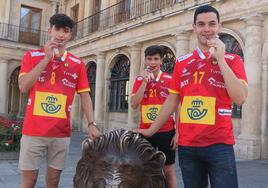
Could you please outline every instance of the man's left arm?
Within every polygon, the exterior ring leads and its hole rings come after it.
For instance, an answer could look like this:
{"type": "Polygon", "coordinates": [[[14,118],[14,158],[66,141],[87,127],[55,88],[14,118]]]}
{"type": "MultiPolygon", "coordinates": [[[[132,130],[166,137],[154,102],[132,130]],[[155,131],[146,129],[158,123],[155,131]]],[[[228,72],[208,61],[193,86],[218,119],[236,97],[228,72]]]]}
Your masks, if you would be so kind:
{"type": "Polygon", "coordinates": [[[220,39],[216,38],[217,39],[211,39],[208,43],[209,47],[213,47],[216,49],[214,55],[218,62],[218,65],[221,71],[225,84],[227,91],[233,102],[234,102],[238,105],[242,105],[245,101],[248,94],[248,89],[247,84],[246,84],[236,76],[232,69],[230,68],[225,60],[225,45],[220,39]]]}
{"type": "Polygon", "coordinates": [[[90,139],[93,139],[102,135],[102,134],[94,124],[94,116],[92,104],[92,101],[88,92],[81,92],[83,93],[78,93],[80,94],[82,107],[85,114],[86,118],[88,122],[89,133],[88,134],[90,139]]]}
{"type": "Polygon", "coordinates": [[[222,73],[227,91],[232,100],[233,101],[239,106],[243,104],[245,101],[248,94],[248,88],[246,84],[244,82],[237,78],[233,71],[231,69],[225,61],[226,60],[220,60],[219,63],[220,68],[222,73]]]}

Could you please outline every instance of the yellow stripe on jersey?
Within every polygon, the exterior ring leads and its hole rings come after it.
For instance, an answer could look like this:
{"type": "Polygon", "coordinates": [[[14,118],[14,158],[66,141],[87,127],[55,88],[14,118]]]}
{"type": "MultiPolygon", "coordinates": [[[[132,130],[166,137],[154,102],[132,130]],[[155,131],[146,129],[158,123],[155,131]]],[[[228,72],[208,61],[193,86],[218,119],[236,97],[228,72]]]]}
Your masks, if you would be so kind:
{"type": "Polygon", "coordinates": [[[169,93],[178,94],[181,92],[175,91],[177,90],[168,89],[169,93]]]}
{"type": "Polygon", "coordinates": [[[41,92],[37,91],[36,93],[34,105],[33,115],[45,116],[48,117],[65,118],[67,117],[65,109],[67,100],[67,96],[66,95],[53,93],[47,92],[41,92]]]}
{"type": "Polygon", "coordinates": [[[215,97],[192,96],[185,96],[183,100],[181,109],[180,114],[181,123],[199,124],[214,125],[215,123],[215,105],[216,101],[215,97]]]}
{"type": "Polygon", "coordinates": [[[248,83],[244,80],[240,79],[242,82],[243,83],[247,86],[248,86],[248,83]]]}
{"type": "Polygon", "coordinates": [[[88,92],[90,92],[90,88],[85,88],[87,89],[82,89],[77,91],[77,93],[88,92]]]}
{"type": "Polygon", "coordinates": [[[22,72],[24,73],[20,73],[18,77],[20,78],[22,76],[28,73],[22,72]]]}

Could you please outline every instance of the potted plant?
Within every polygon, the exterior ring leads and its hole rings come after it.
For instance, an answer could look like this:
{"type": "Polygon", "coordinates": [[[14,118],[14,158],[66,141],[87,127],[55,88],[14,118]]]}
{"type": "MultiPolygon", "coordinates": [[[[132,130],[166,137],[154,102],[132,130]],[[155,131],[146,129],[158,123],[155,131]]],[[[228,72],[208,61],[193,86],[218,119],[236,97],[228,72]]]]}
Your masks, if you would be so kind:
{"type": "Polygon", "coordinates": [[[13,117],[13,118],[10,117],[0,116],[0,159],[18,159],[19,155],[20,145],[20,140],[22,135],[21,130],[22,132],[22,125],[23,121],[13,117]]]}

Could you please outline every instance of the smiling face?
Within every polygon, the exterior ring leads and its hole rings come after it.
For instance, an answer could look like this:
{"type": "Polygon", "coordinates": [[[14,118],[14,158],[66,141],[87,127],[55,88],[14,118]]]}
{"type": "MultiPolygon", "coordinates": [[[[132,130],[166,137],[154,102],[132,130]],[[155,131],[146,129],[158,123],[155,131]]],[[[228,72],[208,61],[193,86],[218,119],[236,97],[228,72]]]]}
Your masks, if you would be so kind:
{"type": "Polygon", "coordinates": [[[155,55],[146,56],[145,59],[145,64],[146,66],[150,66],[151,68],[152,73],[154,74],[158,74],[160,70],[160,67],[162,63],[162,59],[159,54],[155,54],[155,55]]]}
{"type": "Polygon", "coordinates": [[[61,48],[65,47],[68,41],[71,39],[72,33],[71,29],[68,27],[62,27],[58,28],[53,25],[53,26],[49,28],[48,33],[52,40],[53,40],[58,43],[58,47],[61,48]]]}
{"type": "Polygon", "coordinates": [[[196,33],[198,41],[198,46],[204,49],[208,49],[207,42],[208,39],[215,38],[218,34],[220,30],[221,26],[218,20],[217,15],[213,12],[205,12],[207,13],[202,13],[197,15],[195,23],[193,25],[194,32],[196,33]]]}

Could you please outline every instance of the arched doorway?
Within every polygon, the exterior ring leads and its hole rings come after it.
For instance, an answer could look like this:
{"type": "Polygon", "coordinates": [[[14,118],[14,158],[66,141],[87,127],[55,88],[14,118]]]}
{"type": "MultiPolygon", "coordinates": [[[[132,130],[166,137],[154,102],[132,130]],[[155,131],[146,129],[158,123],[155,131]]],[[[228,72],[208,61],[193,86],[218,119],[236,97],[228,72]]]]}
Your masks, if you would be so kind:
{"type": "Polygon", "coordinates": [[[128,105],[129,89],[128,91],[129,85],[129,79],[130,65],[130,61],[128,57],[124,55],[120,54],[115,57],[113,61],[113,66],[110,71],[111,75],[110,82],[110,92],[109,111],[112,112],[127,112],[128,110],[128,105]]]}
{"type": "MultiPolygon", "coordinates": [[[[243,60],[244,58],[244,56],[241,45],[239,43],[232,35],[224,33],[220,33],[222,34],[219,34],[219,38],[225,43],[226,47],[226,51],[230,53],[239,55],[243,60]]],[[[232,111],[232,117],[235,118],[241,118],[242,116],[242,106],[238,106],[234,103],[233,102],[232,111]]]]}
{"type": "Polygon", "coordinates": [[[97,66],[95,62],[94,61],[90,61],[87,65],[87,75],[90,87],[90,92],[89,92],[90,94],[93,106],[94,109],[95,107],[95,94],[96,78],[96,70],[97,66]]]}
{"type": "Polygon", "coordinates": [[[170,48],[165,46],[161,46],[163,51],[164,56],[163,58],[163,62],[161,66],[161,70],[164,72],[171,74],[173,73],[174,68],[176,60],[176,57],[170,48]]]}
{"type": "Polygon", "coordinates": [[[9,88],[9,92],[8,109],[8,113],[20,116],[24,116],[25,115],[28,98],[29,97],[28,93],[21,93],[19,89],[18,82],[18,77],[20,69],[20,67],[17,67],[12,73],[10,77],[9,88]]]}

